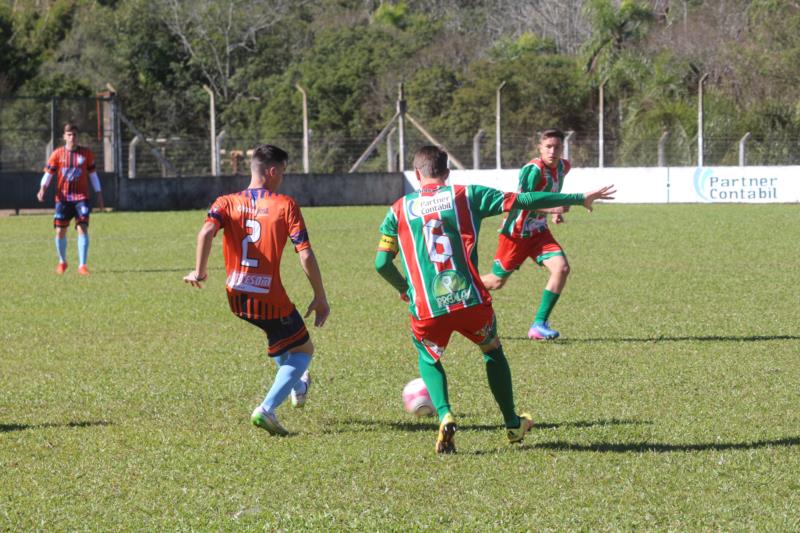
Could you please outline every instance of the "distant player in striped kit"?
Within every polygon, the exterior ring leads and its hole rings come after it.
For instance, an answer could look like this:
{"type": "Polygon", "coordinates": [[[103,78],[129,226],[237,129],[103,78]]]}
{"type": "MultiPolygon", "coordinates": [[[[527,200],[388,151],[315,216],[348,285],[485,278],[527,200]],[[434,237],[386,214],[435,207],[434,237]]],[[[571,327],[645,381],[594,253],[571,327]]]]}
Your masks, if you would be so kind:
{"type": "Polygon", "coordinates": [[[66,145],[56,149],[48,159],[37,195],[38,202],[44,202],[44,195],[53,177],[57,178],[54,221],[55,233],[55,242],[59,260],[56,270],[57,274],[63,274],[67,268],[66,250],[67,246],[66,233],[71,220],[75,217],[78,236],[79,274],[89,275],[87,264],[89,241],[88,227],[91,210],[88,185],[90,181],[96,194],[98,207],[103,210],[104,202],[99,179],[96,172],[94,156],[91,150],[77,144],[78,127],[68,122],[64,127],[63,137],[66,145]]]}
{"type": "MultiPolygon", "coordinates": [[[[486,274],[481,278],[489,291],[502,288],[510,276],[529,258],[548,269],[550,275],[542,296],[538,310],[528,332],[529,339],[555,339],[560,333],[550,327],[549,318],[565,286],[570,267],[566,255],[548,228],[548,216],[555,225],[564,222],[563,214],[569,210],[569,206],[533,210],[515,209],[508,213],[501,226],[498,245],[491,273],[486,274]]],[[[570,171],[570,161],[562,159],[564,135],[559,129],[548,129],[541,133],[538,146],[540,157],[532,160],[520,170],[518,192],[542,191],[547,192],[561,192],[566,174],[570,171]]]]}
{"type": "Polygon", "coordinates": [[[441,421],[435,446],[437,454],[455,452],[454,437],[456,426],[449,401],[445,371],[440,360],[453,332],[458,332],[476,344],[483,352],[490,389],[502,412],[509,443],[521,442],[533,425],[532,417],[528,413],[516,414],[510,370],[500,342],[490,296],[477,271],[477,241],[482,219],[513,209],[536,209],[570,205],[584,205],[588,210],[596,199],[613,199],[613,187],[605,187],[585,194],[529,193],[508,193],[482,186],[450,186],[446,184],[449,173],[446,152],[435,146],[426,146],[415,152],[414,169],[421,188],[397,200],[390,208],[380,228],[381,236],[375,262],[376,269],[410,305],[412,341],[418,353],[418,367],[441,421]],[[405,276],[401,274],[393,262],[398,251],[402,258],[405,276]]]}
{"type": "Polygon", "coordinates": [[[260,145],[254,151],[251,163],[251,182],[246,190],[217,198],[208,212],[207,218],[197,237],[196,266],[183,280],[199,289],[207,278],[207,265],[213,239],[220,229],[224,230],[223,249],[227,279],[226,286],[230,309],[237,316],[263,330],[267,336],[268,354],[279,365],[275,379],[263,402],[252,413],[250,422],[274,435],[287,435],[287,431],[278,420],[275,411],[289,395],[295,407],[304,406],[310,383],[308,370],[314,348],[303,320],[288,296],[281,282],[280,262],[287,240],[291,241],[314,293],[305,315],[315,314],[315,326],[322,327],[330,311],[319,267],[312,249],[300,209],[293,198],[276,192],[282,183],[288,158],[286,151],[272,145],[260,145]]]}

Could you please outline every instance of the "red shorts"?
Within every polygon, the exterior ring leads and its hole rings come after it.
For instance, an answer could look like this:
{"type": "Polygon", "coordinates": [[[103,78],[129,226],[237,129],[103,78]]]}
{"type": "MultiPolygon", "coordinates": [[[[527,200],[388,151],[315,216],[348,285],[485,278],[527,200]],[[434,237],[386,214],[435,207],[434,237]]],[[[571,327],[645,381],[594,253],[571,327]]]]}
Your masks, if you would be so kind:
{"type": "Polygon", "coordinates": [[[492,273],[501,278],[507,277],[521,266],[527,258],[531,258],[539,265],[551,257],[564,255],[562,248],[554,238],[549,229],[545,230],[532,236],[523,238],[515,238],[500,234],[496,253],[492,268],[492,273]]]}
{"type": "Polygon", "coordinates": [[[423,320],[418,320],[412,317],[410,322],[413,335],[417,343],[421,343],[427,352],[434,360],[438,360],[443,353],[453,332],[457,332],[476,344],[482,344],[496,337],[496,324],[495,315],[491,303],[484,303],[440,316],[423,320]]]}

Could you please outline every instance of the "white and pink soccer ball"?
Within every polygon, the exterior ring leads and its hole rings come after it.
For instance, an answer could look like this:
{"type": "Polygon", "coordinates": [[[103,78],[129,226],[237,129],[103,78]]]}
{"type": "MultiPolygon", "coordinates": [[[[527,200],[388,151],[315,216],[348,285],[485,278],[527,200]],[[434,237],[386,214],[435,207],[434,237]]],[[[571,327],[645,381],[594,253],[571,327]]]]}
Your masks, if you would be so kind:
{"type": "Polygon", "coordinates": [[[402,394],[402,398],[404,407],[407,412],[418,417],[429,416],[434,414],[435,410],[429,394],[425,385],[421,378],[416,378],[405,385],[402,394]]]}

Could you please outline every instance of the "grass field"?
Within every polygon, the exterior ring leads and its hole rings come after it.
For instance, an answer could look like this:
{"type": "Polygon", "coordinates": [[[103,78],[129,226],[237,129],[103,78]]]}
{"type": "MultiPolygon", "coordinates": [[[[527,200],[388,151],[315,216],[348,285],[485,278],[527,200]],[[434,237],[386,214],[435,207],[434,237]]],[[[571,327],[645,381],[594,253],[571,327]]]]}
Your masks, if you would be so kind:
{"type": "MultiPolygon", "coordinates": [[[[601,206],[593,213],[577,212],[554,231],[571,258],[572,275],[552,318],[564,340],[534,344],[524,337],[546,275],[528,264],[494,297],[500,330],[512,369],[518,408],[532,412],[538,424],[520,448],[507,446],[478,351],[461,338],[454,338],[444,358],[459,424],[457,456],[434,455],[434,419],[413,419],[401,410],[400,389],[417,374],[404,306],[372,268],[378,228],[386,208],[311,208],[303,210],[327,286],[333,314],[324,328],[311,332],[318,350],[312,368],[315,383],[305,411],[282,407],[278,414],[294,435],[275,439],[249,425],[249,412],[261,401],[275,370],[265,358],[262,333],[230,314],[224,295],[220,239],[215,243],[208,286],[200,292],[181,283],[193,264],[195,234],[203,220],[203,212],[97,214],[92,217],[91,277],[77,276],[75,233],[70,229],[70,269],[62,278],[53,274],[55,256],[49,215],[0,218],[0,530],[186,531],[299,530],[722,530],[795,531],[800,529],[800,385],[800,218],[797,205],[743,206],[725,205],[601,206]]],[[[310,290],[293,252],[286,251],[283,271],[288,291],[302,309],[310,299],[310,290]]],[[[489,268],[498,220],[488,220],[482,232],[481,270],[489,268]]]]}

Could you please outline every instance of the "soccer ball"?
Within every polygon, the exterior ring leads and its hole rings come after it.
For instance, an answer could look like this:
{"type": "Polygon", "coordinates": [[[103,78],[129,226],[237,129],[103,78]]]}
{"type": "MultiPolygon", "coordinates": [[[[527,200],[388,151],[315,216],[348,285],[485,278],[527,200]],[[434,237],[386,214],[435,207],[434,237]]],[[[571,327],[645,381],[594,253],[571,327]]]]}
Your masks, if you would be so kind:
{"type": "Polygon", "coordinates": [[[416,378],[405,385],[403,389],[402,396],[403,404],[406,411],[411,414],[420,417],[434,415],[435,409],[423,380],[420,378],[416,378]]]}

